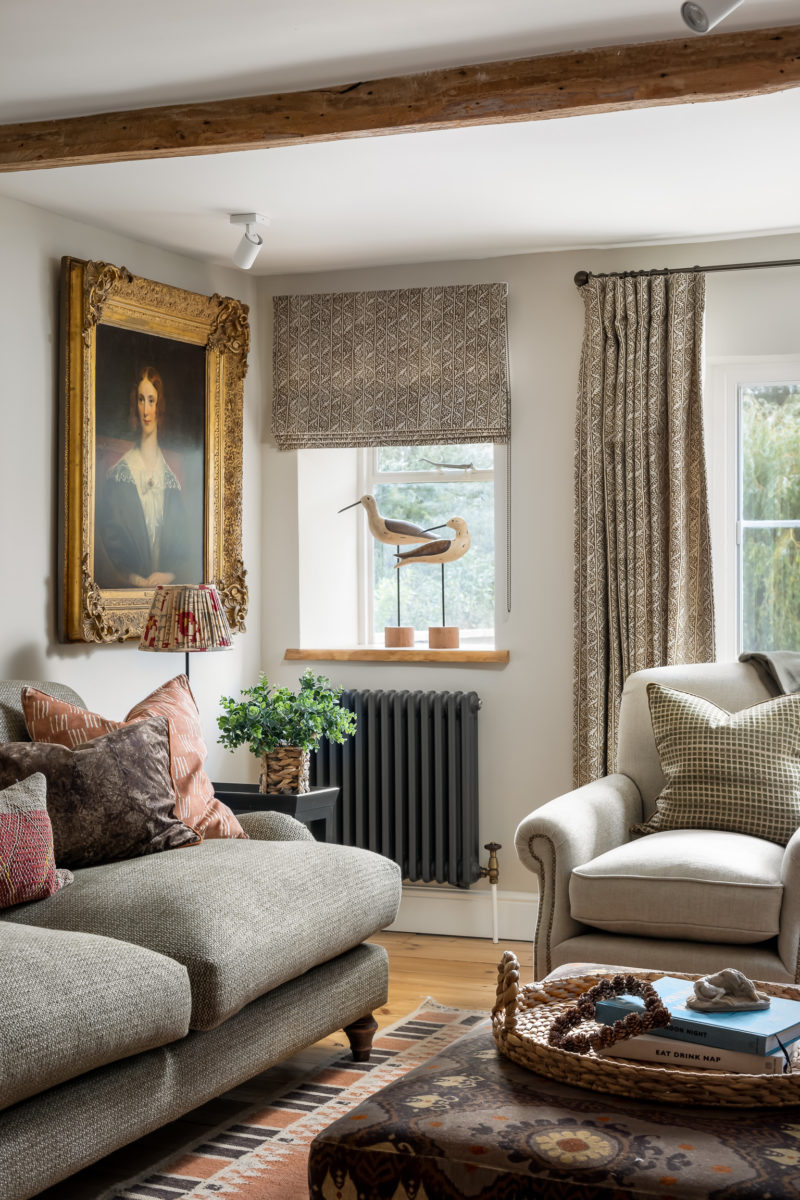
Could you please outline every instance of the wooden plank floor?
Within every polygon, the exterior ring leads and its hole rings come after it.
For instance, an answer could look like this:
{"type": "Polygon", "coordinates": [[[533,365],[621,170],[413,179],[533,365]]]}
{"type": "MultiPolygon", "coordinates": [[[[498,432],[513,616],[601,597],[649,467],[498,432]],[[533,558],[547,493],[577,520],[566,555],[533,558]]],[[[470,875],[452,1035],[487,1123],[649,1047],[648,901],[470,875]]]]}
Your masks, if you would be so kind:
{"type": "MultiPolygon", "coordinates": [[[[504,949],[512,949],[520,962],[523,981],[532,979],[532,943],[502,942],[498,945],[483,939],[385,932],[369,940],[385,946],[389,957],[389,995],[386,1005],[374,1013],[380,1027],[388,1026],[414,1010],[428,997],[449,1006],[489,1012],[494,1001],[498,964],[504,949]]],[[[41,1194],[35,1200],[95,1200],[104,1190],[117,1186],[130,1177],[157,1166],[165,1158],[178,1153],[183,1146],[267,1097],[278,1087],[311,1071],[336,1048],[348,1046],[344,1034],[338,1032],[164,1127],[118,1151],[41,1194]]]]}

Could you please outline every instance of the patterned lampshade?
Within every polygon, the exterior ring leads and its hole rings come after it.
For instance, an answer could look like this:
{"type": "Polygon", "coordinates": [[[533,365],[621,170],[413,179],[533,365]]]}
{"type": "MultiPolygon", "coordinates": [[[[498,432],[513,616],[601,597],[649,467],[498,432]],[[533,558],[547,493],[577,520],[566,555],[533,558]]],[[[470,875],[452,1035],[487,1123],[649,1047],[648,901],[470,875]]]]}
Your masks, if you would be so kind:
{"type": "Polygon", "coordinates": [[[212,584],[156,586],[150,612],[142,632],[139,649],[150,651],[183,651],[187,652],[232,649],[232,636],[218,592],[212,584]]]}

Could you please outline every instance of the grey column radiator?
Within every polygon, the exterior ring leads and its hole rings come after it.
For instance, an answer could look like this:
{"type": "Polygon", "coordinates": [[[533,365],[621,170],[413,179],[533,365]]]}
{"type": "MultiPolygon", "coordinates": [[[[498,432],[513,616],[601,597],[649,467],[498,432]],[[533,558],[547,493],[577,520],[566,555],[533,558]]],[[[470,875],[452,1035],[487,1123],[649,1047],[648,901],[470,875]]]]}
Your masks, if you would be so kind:
{"type": "Polygon", "coordinates": [[[358,731],[341,746],[324,741],[311,757],[311,785],[340,787],[336,821],[336,839],[339,843],[374,850],[398,862],[407,881],[441,882],[467,888],[480,877],[478,835],[478,759],[477,716],[481,701],[475,692],[344,691],[340,702],[357,714],[358,731]]]}

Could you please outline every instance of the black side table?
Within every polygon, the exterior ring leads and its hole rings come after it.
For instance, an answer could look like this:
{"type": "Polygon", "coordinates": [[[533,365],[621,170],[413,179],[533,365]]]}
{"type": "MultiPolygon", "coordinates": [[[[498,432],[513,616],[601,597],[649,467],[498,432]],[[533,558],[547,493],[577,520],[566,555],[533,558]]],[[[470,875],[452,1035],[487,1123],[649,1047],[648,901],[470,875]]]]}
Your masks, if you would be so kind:
{"type": "Polygon", "coordinates": [[[261,793],[257,784],[223,783],[213,783],[215,795],[236,814],[261,811],[273,811],[288,814],[307,826],[318,841],[329,842],[334,841],[334,812],[340,789],[336,787],[313,787],[307,793],[261,793]]]}

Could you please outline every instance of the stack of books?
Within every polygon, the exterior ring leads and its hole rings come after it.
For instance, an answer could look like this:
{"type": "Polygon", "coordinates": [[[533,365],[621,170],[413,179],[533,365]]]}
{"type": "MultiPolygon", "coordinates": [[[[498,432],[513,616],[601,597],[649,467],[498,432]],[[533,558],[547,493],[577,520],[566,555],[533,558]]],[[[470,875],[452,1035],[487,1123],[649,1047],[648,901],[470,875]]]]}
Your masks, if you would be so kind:
{"type": "MultiPolygon", "coordinates": [[[[700,1012],[686,1007],[685,1000],[692,995],[692,981],[665,976],[653,981],[653,986],[670,1012],[671,1020],[668,1027],[620,1041],[599,1053],[603,1056],[646,1062],[665,1067],[680,1066],[692,1069],[708,1069],[732,1073],[783,1074],[791,1070],[792,1053],[800,1036],[800,1002],[773,996],[769,1008],[756,1011],[700,1012]]],[[[644,1010],[643,1001],[639,997],[619,996],[597,1001],[596,1020],[602,1024],[613,1024],[631,1012],[644,1010]]]]}

